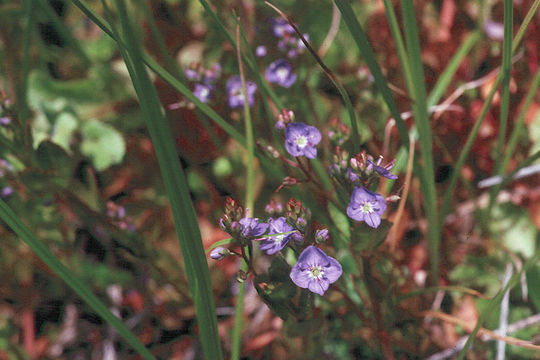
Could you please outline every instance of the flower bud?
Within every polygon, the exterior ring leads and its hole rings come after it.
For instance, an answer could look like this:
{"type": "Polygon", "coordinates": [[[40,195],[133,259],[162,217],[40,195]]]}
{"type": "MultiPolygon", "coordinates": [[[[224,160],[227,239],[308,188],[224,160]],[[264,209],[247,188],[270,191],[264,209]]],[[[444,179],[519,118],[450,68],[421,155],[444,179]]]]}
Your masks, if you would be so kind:
{"type": "Polygon", "coordinates": [[[223,247],[217,247],[210,252],[210,257],[215,260],[221,260],[225,257],[231,254],[231,252],[225,248],[223,247]]]}
{"type": "Polygon", "coordinates": [[[320,244],[328,240],[329,234],[329,233],[328,229],[324,228],[325,229],[320,229],[316,231],[315,236],[315,242],[318,244],[320,244]]]}

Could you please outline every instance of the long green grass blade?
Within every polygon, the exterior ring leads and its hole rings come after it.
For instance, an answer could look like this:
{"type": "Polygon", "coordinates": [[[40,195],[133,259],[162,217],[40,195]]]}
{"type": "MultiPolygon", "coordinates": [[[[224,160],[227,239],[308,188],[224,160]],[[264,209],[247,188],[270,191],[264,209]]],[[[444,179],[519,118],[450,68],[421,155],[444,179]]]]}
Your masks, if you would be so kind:
{"type": "Polygon", "coordinates": [[[398,131],[403,145],[408,149],[409,142],[408,131],[406,126],[402,119],[386,80],[378,64],[373,50],[366,35],[353,12],[348,0],[334,0],[342,15],[344,21],[347,25],[372,75],[379,91],[389,110],[391,115],[395,120],[398,131]]]}
{"type": "MultiPolygon", "coordinates": [[[[498,141],[496,147],[495,168],[495,172],[497,175],[505,171],[501,167],[501,162],[502,158],[500,155],[503,149],[508,119],[510,96],[509,92],[510,82],[510,74],[512,63],[512,50],[513,6],[513,0],[504,0],[504,36],[503,43],[502,66],[501,70],[502,76],[501,99],[500,115],[498,141]]],[[[493,191],[490,196],[490,197],[494,196],[493,191]]]]}
{"type": "Polygon", "coordinates": [[[48,266],[69,286],[102,318],[116,330],[120,336],[124,338],[128,344],[140,354],[145,359],[155,359],[154,357],[130,330],[123,324],[121,320],[111,313],[107,306],[102,303],[100,299],[96,297],[88,287],[80,280],[64,265],[60,261],[48,247],[34,235],[30,229],[23,223],[2,199],[0,199],[0,218],[22,239],[43,262],[48,266]]]}
{"type": "MultiPolygon", "coordinates": [[[[237,54],[237,60],[242,84],[244,103],[243,107],[247,157],[246,170],[246,185],[245,200],[247,216],[253,217],[254,211],[255,170],[254,167],[254,149],[253,126],[247,97],[246,82],[244,68],[242,60],[242,55],[240,44],[240,25],[238,21],[236,34],[237,54]]],[[[243,321],[244,300],[246,289],[246,282],[239,283],[239,290],[236,299],[234,323],[233,331],[231,339],[231,359],[236,360],[240,358],[243,321]]],[[[248,269],[248,265],[243,259],[239,270],[246,272],[248,269]]]]}
{"type": "Polygon", "coordinates": [[[122,54],[127,65],[142,109],[158,160],[166,191],[170,202],[179,241],[183,256],[191,293],[193,297],[203,351],[207,359],[222,359],[221,347],[217,327],[217,321],[208,266],[202,243],[199,227],[183,171],[180,165],[172,137],[170,128],[164,116],[157,93],[146,71],[140,46],[135,38],[132,25],[129,21],[125,4],[122,0],[116,0],[116,5],[124,39],[124,42],[118,42],[122,54]]]}
{"type": "MultiPolygon", "coordinates": [[[[472,147],[474,141],[481,125],[488,111],[496,91],[502,80],[502,74],[499,73],[483,105],[480,115],[471,130],[464,146],[453,169],[449,184],[444,195],[440,213],[440,226],[441,226],[450,209],[453,193],[457,184],[458,177],[472,147]]],[[[540,0],[535,0],[514,38],[512,45],[512,54],[513,56],[525,33],[526,29],[534,16],[540,5],[540,0]]]]}
{"type": "Polygon", "coordinates": [[[419,137],[419,141],[422,158],[422,168],[421,175],[423,180],[424,190],[424,200],[428,222],[429,246],[429,253],[432,282],[434,285],[438,285],[440,249],[440,237],[437,202],[437,197],[434,179],[433,151],[432,147],[433,139],[426,99],[426,94],[424,74],[414,8],[411,0],[402,0],[403,19],[404,23],[405,35],[413,85],[413,94],[414,102],[412,106],[419,137]]]}
{"type": "MultiPolygon", "coordinates": [[[[521,110],[511,135],[505,151],[504,158],[501,164],[501,168],[505,171],[511,158],[518,143],[519,137],[523,129],[525,117],[527,111],[532,103],[540,85],[540,70],[537,71],[531,83],[530,87],[526,96],[524,104],[521,110]]],[[[500,190],[500,188],[495,191],[496,195],[500,190]]]]}
{"type": "Polygon", "coordinates": [[[477,31],[472,32],[460,46],[449,62],[437,81],[430,93],[427,100],[427,106],[430,107],[437,104],[446,91],[451,81],[461,62],[478,41],[481,39],[481,33],[477,31]]]}

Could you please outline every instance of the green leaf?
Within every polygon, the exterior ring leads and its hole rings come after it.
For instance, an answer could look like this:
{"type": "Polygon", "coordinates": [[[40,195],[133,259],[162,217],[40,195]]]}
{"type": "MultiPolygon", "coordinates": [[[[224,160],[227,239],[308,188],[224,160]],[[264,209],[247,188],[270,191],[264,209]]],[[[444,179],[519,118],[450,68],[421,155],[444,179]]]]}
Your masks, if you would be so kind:
{"type": "Polygon", "coordinates": [[[536,248],[536,243],[537,231],[528,214],[525,210],[510,203],[505,203],[493,208],[494,221],[490,222],[490,229],[493,234],[497,234],[507,248],[514,252],[519,253],[528,258],[534,255],[536,248]]]}
{"type": "Polygon", "coordinates": [[[540,265],[535,265],[528,271],[526,275],[527,285],[529,293],[529,297],[534,305],[537,311],[540,311],[540,265]]]}
{"type": "Polygon", "coordinates": [[[92,120],[82,125],[81,132],[83,139],[80,149],[83,154],[91,158],[93,165],[98,171],[102,171],[110,166],[121,162],[125,153],[125,143],[121,134],[111,126],[96,120],[92,120]]]}
{"type": "Polygon", "coordinates": [[[392,223],[386,220],[382,220],[382,221],[378,228],[374,229],[363,222],[354,228],[352,235],[352,240],[353,246],[356,251],[366,251],[371,252],[377,249],[385,240],[392,223]]]}
{"type": "Polygon", "coordinates": [[[335,225],[338,229],[346,238],[350,239],[351,234],[350,229],[350,223],[347,215],[340,211],[333,203],[328,203],[328,210],[331,218],[335,225]]]}
{"type": "Polygon", "coordinates": [[[76,116],[71,112],[61,112],[56,119],[52,136],[51,137],[51,141],[56,144],[63,148],[66,152],[71,153],[70,144],[72,140],[74,131],[78,128],[78,120],[76,116]]]}

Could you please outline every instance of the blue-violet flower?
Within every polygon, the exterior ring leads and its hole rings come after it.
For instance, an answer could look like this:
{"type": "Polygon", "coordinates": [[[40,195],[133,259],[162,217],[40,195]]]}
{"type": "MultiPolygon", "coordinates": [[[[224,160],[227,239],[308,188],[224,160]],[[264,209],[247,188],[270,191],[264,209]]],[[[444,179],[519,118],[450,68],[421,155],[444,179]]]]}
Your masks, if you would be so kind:
{"type": "Polygon", "coordinates": [[[381,224],[381,217],[384,213],[386,209],[386,202],[383,196],[377,193],[372,192],[361,186],[355,188],[352,194],[350,203],[347,208],[347,215],[352,219],[358,221],[363,221],[371,227],[376,228],[381,224]]]}
{"type": "Polygon", "coordinates": [[[273,18],[272,21],[272,31],[275,36],[280,38],[286,35],[291,35],[295,33],[294,29],[285,19],[281,18],[273,18]]]}
{"type": "Polygon", "coordinates": [[[377,163],[377,164],[368,159],[367,163],[374,168],[375,172],[382,176],[392,180],[396,180],[398,177],[389,171],[394,165],[393,161],[384,166],[380,166],[380,159],[377,163]]]}
{"type": "Polygon", "coordinates": [[[195,84],[195,87],[193,93],[202,103],[207,103],[210,99],[210,98],[212,87],[210,86],[205,85],[201,84],[195,84]]]}
{"type": "Polygon", "coordinates": [[[322,296],[328,288],[330,284],[335,282],[342,275],[342,268],[337,260],[327,255],[321,250],[314,246],[308,246],[300,255],[297,262],[293,267],[290,274],[291,280],[298,286],[309,290],[322,296]]]}
{"type": "Polygon", "coordinates": [[[304,123],[297,122],[295,123],[290,123],[285,130],[285,135],[286,139],[285,146],[288,153],[295,157],[300,156],[306,156],[307,158],[314,159],[317,155],[317,150],[315,146],[321,141],[321,132],[315,127],[304,124],[304,123]]]}
{"type": "Polygon", "coordinates": [[[259,223],[258,218],[243,218],[239,220],[241,227],[241,233],[244,238],[251,237],[256,237],[264,234],[267,230],[269,226],[267,223],[259,223]]]}
{"type": "MultiPolygon", "coordinates": [[[[260,249],[266,252],[267,254],[272,255],[276,253],[285,247],[291,237],[292,233],[285,235],[280,235],[262,239],[260,245],[260,249]]],[[[269,230],[269,234],[275,234],[289,232],[294,230],[286,221],[285,217],[280,217],[276,219],[271,218],[268,220],[269,230]]]]}
{"type": "Polygon", "coordinates": [[[265,79],[272,83],[276,83],[281,86],[288,88],[294,84],[296,80],[296,74],[293,73],[291,65],[287,61],[283,59],[278,59],[269,65],[265,72],[265,79]]]}
{"type": "MultiPolygon", "coordinates": [[[[244,96],[242,86],[242,82],[240,76],[237,75],[230,77],[226,84],[226,88],[228,93],[228,103],[231,108],[239,108],[244,106],[244,96]]],[[[248,103],[250,107],[254,105],[254,95],[257,89],[257,85],[253,82],[249,81],[246,81],[246,92],[248,103]]]]}

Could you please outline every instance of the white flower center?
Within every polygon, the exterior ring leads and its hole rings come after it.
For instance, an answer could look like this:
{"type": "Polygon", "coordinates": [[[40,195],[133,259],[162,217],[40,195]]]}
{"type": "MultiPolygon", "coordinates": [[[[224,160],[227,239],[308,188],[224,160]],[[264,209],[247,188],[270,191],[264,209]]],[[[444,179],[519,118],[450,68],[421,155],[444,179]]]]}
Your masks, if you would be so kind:
{"type": "Polygon", "coordinates": [[[283,241],[284,235],[279,235],[273,238],[275,243],[281,243],[283,241]]]}
{"type": "Polygon", "coordinates": [[[310,279],[315,279],[319,280],[324,274],[324,271],[321,266],[316,265],[309,268],[309,275],[310,279]]]}
{"type": "Polygon", "coordinates": [[[297,137],[296,140],[295,140],[299,148],[304,148],[308,143],[307,137],[301,135],[297,137]]]}
{"type": "Polygon", "coordinates": [[[209,90],[207,88],[203,88],[200,93],[200,96],[204,98],[208,96],[209,94],[209,90]]]}
{"type": "Polygon", "coordinates": [[[288,74],[288,70],[284,68],[279,68],[281,69],[276,70],[276,76],[282,81],[286,80],[288,74]]]}
{"type": "Polygon", "coordinates": [[[366,201],[361,207],[361,211],[365,213],[372,213],[374,210],[373,203],[366,201]]]}

